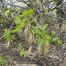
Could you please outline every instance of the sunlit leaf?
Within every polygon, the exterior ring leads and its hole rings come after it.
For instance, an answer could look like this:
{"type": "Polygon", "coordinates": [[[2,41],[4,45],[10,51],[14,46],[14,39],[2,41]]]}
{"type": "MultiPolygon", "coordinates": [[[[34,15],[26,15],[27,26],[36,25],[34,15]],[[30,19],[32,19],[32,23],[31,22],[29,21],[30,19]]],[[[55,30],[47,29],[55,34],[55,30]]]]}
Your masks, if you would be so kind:
{"type": "Polygon", "coordinates": [[[29,9],[31,10],[27,10],[23,12],[23,16],[27,17],[31,15],[33,15],[34,11],[33,9],[29,9]]]}
{"type": "Polygon", "coordinates": [[[57,43],[59,45],[63,45],[63,44],[59,38],[58,37],[54,37],[56,38],[53,38],[53,41],[57,43]]]}
{"type": "Polygon", "coordinates": [[[24,27],[26,23],[25,23],[27,19],[28,18],[26,18],[22,20],[20,24],[18,24],[14,30],[11,31],[14,32],[19,32],[20,31],[22,27],[24,27]]]}
{"type": "Polygon", "coordinates": [[[8,10],[5,11],[5,16],[8,16],[10,11],[8,10]]]}

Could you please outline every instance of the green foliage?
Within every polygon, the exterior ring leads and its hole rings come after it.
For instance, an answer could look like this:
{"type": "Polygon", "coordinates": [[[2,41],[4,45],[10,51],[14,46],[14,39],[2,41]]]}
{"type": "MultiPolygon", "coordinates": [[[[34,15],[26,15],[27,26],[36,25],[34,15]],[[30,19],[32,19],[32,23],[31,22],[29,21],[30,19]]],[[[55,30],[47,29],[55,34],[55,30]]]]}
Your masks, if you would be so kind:
{"type": "Polygon", "coordinates": [[[58,37],[55,37],[54,39],[53,37],[53,41],[57,43],[58,45],[62,46],[63,44],[58,37]]]}
{"type": "Polygon", "coordinates": [[[52,43],[52,38],[47,30],[46,30],[48,25],[46,24],[44,25],[40,28],[39,27],[37,28],[38,27],[33,28],[32,32],[35,34],[36,38],[37,41],[39,45],[46,44],[50,44],[51,41],[52,43]]]}
{"type": "Polygon", "coordinates": [[[34,11],[33,9],[30,9],[25,11],[24,10],[23,14],[15,17],[15,21],[16,27],[13,31],[14,32],[19,32],[23,26],[24,28],[27,23],[27,21],[29,18],[28,17],[32,15],[33,15],[34,11]],[[25,17],[22,19],[20,18],[25,17]]]}
{"type": "Polygon", "coordinates": [[[22,29],[21,28],[25,26],[27,18],[23,19],[19,24],[17,24],[15,29],[11,31],[13,32],[16,33],[14,32],[18,32],[22,29]]]}
{"type": "Polygon", "coordinates": [[[1,56],[0,57],[0,66],[1,66],[5,63],[5,59],[1,56]]]}
{"type": "MultiPolygon", "coordinates": [[[[16,26],[14,29],[6,29],[5,27],[3,35],[1,38],[5,38],[8,42],[12,42],[15,37],[15,36],[11,34],[16,33],[18,33],[22,28],[23,26],[24,28],[27,23],[28,25],[27,21],[29,18],[29,16],[33,15],[34,11],[35,10],[31,9],[24,11],[23,14],[16,16],[15,17],[15,21],[14,19],[16,26]],[[23,19],[21,18],[24,17],[23,19]]],[[[7,10],[5,12],[5,16],[8,16],[10,12],[11,11],[7,10]]],[[[11,17],[10,16],[10,18],[11,18],[11,17]]]]}
{"type": "Polygon", "coordinates": [[[20,56],[26,57],[27,56],[27,52],[25,51],[23,46],[20,44],[19,43],[18,49],[20,56]]]}
{"type": "MultiPolygon", "coordinates": [[[[58,45],[62,45],[62,41],[61,43],[60,38],[56,37],[56,32],[55,31],[49,32],[48,29],[48,23],[53,22],[52,15],[49,13],[52,13],[52,11],[50,9],[51,12],[49,12],[48,7],[46,5],[48,5],[47,2],[45,6],[43,5],[44,6],[40,5],[41,6],[37,7],[37,3],[39,5],[40,0],[37,1],[37,0],[35,1],[37,2],[36,7],[37,8],[33,7],[33,9],[29,9],[25,10],[22,9],[22,12],[21,9],[4,9],[4,15],[5,15],[3,19],[1,16],[0,23],[2,20],[3,24],[3,29],[2,28],[3,32],[2,37],[0,38],[4,38],[7,39],[5,40],[9,42],[13,42],[13,40],[17,37],[15,37],[17,33],[18,36],[18,32],[19,33],[21,29],[23,29],[21,35],[23,35],[27,36],[26,40],[28,38],[29,34],[28,34],[31,30],[32,32],[33,33],[35,38],[34,39],[36,43],[34,44],[43,45],[41,46],[46,45],[45,48],[47,51],[46,46],[48,48],[49,45],[53,42],[57,43],[58,45]],[[6,29],[7,26],[5,26],[4,27],[4,23],[6,25],[8,25],[8,27],[10,27],[11,23],[14,23],[12,27],[13,28],[9,28],[6,29]],[[40,26],[37,26],[36,23],[42,23],[42,21],[44,25],[40,24],[40,26]],[[48,17],[48,18],[44,15],[48,15],[52,16],[52,17],[51,16],[49,20],[49,16],[48,17]],[[45,23],[47,24],[44,24],[45,23]],[[26,32],[28,33],[25,33],[26,32]]],[[[18,48],[20,56],[22,56],[26,57],[27,55],[27,53],[24,49],[21,44],[19,44],[18,48]]],[[[23,39],[22,36],[19,35],[16,40],[17,41],[19,41],[19,43],[21,42],[17,39],[20,38],[22,38],[19,40],[23,39]]],[[[48,0],[51,2],[55,2],[59,0],[57,0],[48,0]]],[[[55,13],[57,12],[53,11],[55,13]]]]}
{"type": "Polygon", "coordinates": [[[33,9],[29,9],[29,10],[24,11],[22,15],[25,17],[29,17],[29,16],[34,14],[34,10],[33,9]]]}
{"type": "Polygon", "coordinates": [[[32,31],[36,37],[36,42],[40,45],[44,45],[42,44],[47,45],[48,45],[52,43],[52,42],[56,42],[57,44],[62,45],[62,43],[58,37],[54,37],[56,34],[55,30],[54,32],[53,30],[51,34],[49,33],[47,27],[48,29],[48,24],[44,24],[43,26],[39,27],[34,27],[32,30],[32,31]]]}
{"type": "Polygon", "coordinates": [[[27,55],[26,51],[23,49],[19,51],[20,56],[26,57],[27,55]]]}
{"type": "Polygon", "coordinates": [[[56,31],[52,31],[51,33],[53,37],[54,36],[56,35],[56,31]]]}
{"type": "Polygon", "coordinates": [[[11,35],[11,33],[10,29],[5,29],[2,37],[4,37],[8,42],[12,42],[14,38],[14,35],[11,35]]]}
{"type": "Polygon", "coordinates": [[[15,21],[16,26],[18,24],[20,24],[21,20],[21,15],[17,16],[16,16],[14,21],[15,21]]]}

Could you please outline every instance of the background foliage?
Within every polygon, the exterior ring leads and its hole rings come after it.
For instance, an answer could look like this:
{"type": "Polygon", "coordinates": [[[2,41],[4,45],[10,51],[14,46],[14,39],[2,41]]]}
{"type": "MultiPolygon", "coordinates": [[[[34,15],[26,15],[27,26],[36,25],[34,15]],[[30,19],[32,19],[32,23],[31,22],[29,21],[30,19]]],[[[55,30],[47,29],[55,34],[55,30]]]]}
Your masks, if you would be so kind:
{"type": "Polygon", "coordinates": [[[12,50],[12,48],[16,48],[16,50],[21,57],[30,57],[30,59],[32,54],[32,58],[34,56],[33,52],[34,53],[38,52],[37,53],[40,57],[41,55],[43,56],[47,56],[48,52],[49,54],[49,50],[51,46],[51,45],[55,45],[56,44],[57,46],[61,46],[62,47],[65,42],[65,38],[66,38],[64,35],[66,34],[66,30],[65,27],[66,29],[65,20],[66,22],[65,17],[65,11],[64,11],[62,6],[60,6],[64,4],[63,3],[61,0],[30,0],[26,1],[23,1],[22,4],[25,4],[21,6],[20,3],[20,1],[18,5],[14,5],[15,3],[14,4],[12,3],[13,4],[9,3],[0,1],[0,11],[1,9],[0,14],[0,38],[2,45],[2,47],[6,48],[8,51],[11,47],[12,50]]]}

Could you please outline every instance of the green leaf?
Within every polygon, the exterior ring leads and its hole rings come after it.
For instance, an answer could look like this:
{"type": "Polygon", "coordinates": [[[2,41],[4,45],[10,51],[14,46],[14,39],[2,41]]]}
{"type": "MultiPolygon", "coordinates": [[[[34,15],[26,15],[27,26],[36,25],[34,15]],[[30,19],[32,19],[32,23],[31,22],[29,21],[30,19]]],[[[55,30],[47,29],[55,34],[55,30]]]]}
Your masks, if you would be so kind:
{"type": "Polygon", "coordinates": [[[18,32],[22,29],[21,28],[25,26],[27,18],[26,18],[22,20],[20,24],[18,24],[14,30],[12,30],[13,33],[18,32]]]}
{"type": "Polygon", "coordinates": [[[59,45],[63,45],[63,44],[58,37],[54,37],[56,38],[53,38],[53,41],[57,43],[59,45]]]}
{"type": "Polygon", "coordinates": [[[19,32],[24,24],[24,23],[17,25],[16,28],[11,32],[15,32],[13,33],[18,32],[19,32]]]}
{"type": "Polygon", "coordinates": [[[10,29],[5,29],[4,32],[4,37],[9,37],[11,32],[10,29]]]}
{"type": "Polygon", "coordinates": [[[17,16],[15,18],[15,24],[20,24],[21,20],[21,15],[17,16]]]}
{"type": "Polygon", "coordinates": [[[26,57],[27,55],[26,51],[24,50],[20,50],[19,54],[20,52],[20,56],[22,56],[26,57]]]}
{"type": "Polygon", "coordinates": [[[44,43],[44,45],[49,45],[50,43],[49,39],[48,41],[47,39],[44,43]]]}
{"type": "Polygon", "coordinates": [[[7,37],[7,41],[9,42],[13,42],[13,40],[15,36],[14,35],[10,35],[8,39],[7,37]]]}
{"type": "Polygon", "coordinates": [[[56,32],[54,31],[52,31],[52,36],[56,35],[56,32]]]}
{"type": "Polygon", "coordinates": [[[3,36],[8,42],[12,42],[14,38],[14,35],[11,35],[11,33],[10,29],[5,29],[3,35],[3,36]]]}
{"type": "Polygon", "coordinates": [[[27,16],[33,15],[34,11],[33,9],[30,9],[25,11],[24,10],[23,15],[25,17],[29,17],[27,16]]]}
{"type": "Polygon", "coordinates": [[[43,45],[44,40],[42,39],[40,38],[42,37],[37,37],[36,40],[36,44],[41,45],[43,45]]]}

